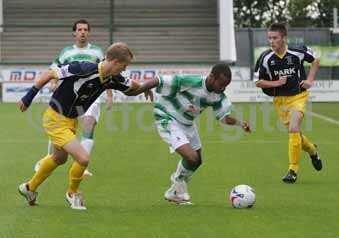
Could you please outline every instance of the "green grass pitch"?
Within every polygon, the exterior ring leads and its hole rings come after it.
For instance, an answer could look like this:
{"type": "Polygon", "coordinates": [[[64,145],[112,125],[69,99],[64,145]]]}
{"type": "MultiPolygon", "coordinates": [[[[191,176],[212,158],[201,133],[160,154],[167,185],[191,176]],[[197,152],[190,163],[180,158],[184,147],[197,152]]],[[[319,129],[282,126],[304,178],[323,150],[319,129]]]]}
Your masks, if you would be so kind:
{"type": "MultiPolygon", "coordinates": [[[[94,176],[83,181],[81,188],[84,193],[88,210],[84,212],[70,209],[66,203],[64,196],[67,185],[69,162],[56,170],[52,176],[39,188],[39,206],[29,207],[17,191],[18,185],[32,176],[34,163],[46,152],[47,138],[40,127],[41,115],[46,105],[34,104],[27,113],[20,113],[14,104],[1,104],[0,109],[0,148],[0,237],[5,238],[108,237],[186,238],[213,237],[258,237],[263,238],[310,237],[323,237],[330,238],[339,236],[339,126],[321,119],[308,116],[304,122],[304,132],[312,140],[318,144],[324,164],[324,169],[320,172],[314,171],[306,154],[302,154],[300,171],[297,183],[293,185],[283,184],[281,180],[287,169],[287,134],[277,123],[277,118],[270,104],[265,106],[266,116],[260,104],[235,104],[235,109],[239,111],[238,116],[251,119],[255,129],[252,134],[246,135],[228,127],[221,127],[211,118],[211,111],[205,112],[200,120],[200,134],[203,145],[203,165],[197,172],[188,186],[194,206],[178,206],[170,204],[163,199],[163,194],[169,185],[169,175],[174,170],[179,156],[169,154],[166,144],[162,142],[152,125],[153,120],[151,104],[115,104],[112,112],[103,112],[95,134],[95,145],[91,160],[90,168],[94,176]],[[255,189],[257,201],[252,209],[238,210],[231,207],[228,200],[228,194],[231,188],[238,184],[248,184],[255,189]]],[[[315,103],[311,106],[314,112],[339,120],[339,103],[315,103]]]]}

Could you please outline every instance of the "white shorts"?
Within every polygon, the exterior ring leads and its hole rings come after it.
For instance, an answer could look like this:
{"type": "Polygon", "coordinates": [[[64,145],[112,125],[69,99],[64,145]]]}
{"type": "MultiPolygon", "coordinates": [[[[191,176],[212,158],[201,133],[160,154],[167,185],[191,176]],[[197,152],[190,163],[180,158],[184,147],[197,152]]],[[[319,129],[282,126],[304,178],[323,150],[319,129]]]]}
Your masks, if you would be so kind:
{"type": "Polygon", "coordinates": [[[169,120],[168,119],[167,124],[162,124],[161,121],[156,121],[156,126],[159,134],[162,139],[169,145],[170,153],[173,153],[176,149],[185,144],[189,144],[192,148],[194,150],[199,150],[201,147],[201,143],[197,128],[195,124],[191,126],[187,126],[179,123],[175,120],[169,120]]]}
{"type": "Polygon", "coordinates": [[[94,102],[88,109],[85,113],[83,116],[82,114],[83,118],[85,116],[90,116],[94,118],[95,118],[97,124],[99,122],[100,114],[101,111],[100,106],[100,98],[101,97],[97,98],[94,102]]]}

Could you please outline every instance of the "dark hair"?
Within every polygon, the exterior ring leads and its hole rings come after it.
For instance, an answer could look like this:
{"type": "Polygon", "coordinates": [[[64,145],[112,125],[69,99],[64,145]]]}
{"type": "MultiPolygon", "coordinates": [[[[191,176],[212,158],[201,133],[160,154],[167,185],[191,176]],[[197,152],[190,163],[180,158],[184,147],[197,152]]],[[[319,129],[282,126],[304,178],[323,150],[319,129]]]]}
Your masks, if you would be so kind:
{"type": "Polygon", "coordinates": [[[223,74],[227,79],[231,80],[232,76],[232,74],[229,66],[225,63],[220,62],[220,63],[215,64],[212,69],[211,72],[215,77],[217,77],[221,74],[223,74]]]}
{"type": "Polygon", "coordinates": [[[274,23],[270,25],[268,29],[268,31],[280,32],[283,36],[287,36],[287,28],[285,23],[274,23]]]}
{"type": "Polygon", "coordinates": [[[77,24],[87,24],[88,28],[88,31],[90,31],[90,25],[88,21],[84,19],[81,19],[75,22],[74,23],[72,28],[73,30],[73,32],[75,32],[77,28],[77,24]]]}

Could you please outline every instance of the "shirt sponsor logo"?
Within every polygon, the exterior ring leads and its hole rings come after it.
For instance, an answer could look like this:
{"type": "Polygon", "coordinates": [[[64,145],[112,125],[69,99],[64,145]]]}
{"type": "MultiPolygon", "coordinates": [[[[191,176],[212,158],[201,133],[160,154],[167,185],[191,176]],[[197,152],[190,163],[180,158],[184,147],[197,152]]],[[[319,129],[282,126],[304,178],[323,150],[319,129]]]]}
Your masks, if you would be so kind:
{"type": "Polygon", "coordinates": [[[295,68],[287,68],[289,69],[278,70],[274,70],[274,75],[276,76],[280,76],[289,75],[296,74],[295,68]]]}

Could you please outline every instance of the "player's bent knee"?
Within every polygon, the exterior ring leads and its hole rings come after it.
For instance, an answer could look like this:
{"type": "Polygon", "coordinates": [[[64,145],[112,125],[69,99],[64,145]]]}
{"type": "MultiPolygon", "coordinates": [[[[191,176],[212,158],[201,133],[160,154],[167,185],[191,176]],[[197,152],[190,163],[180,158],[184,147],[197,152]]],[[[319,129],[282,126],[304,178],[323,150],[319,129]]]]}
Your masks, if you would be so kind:
{"type": "Polygon", "coordinates": [[[202,162],[198,155],[189,155],[191,156],[187,156],[186,159],[186,160],[191,166],[198,167],[202,164],[202,162]]]}
{"type": "Polygon", "coordinates": [[[68,159],[64,159],[62,160],[55,160],[56,162],[59,166],[65,164],[67,160],[68,159]]]}
{"type": "Polygon", "coordinates": [[[67,155],[62,155],[56,154],[58,155],[53,155],[52,157],[53,159],[59,166],[65,164],[67,160],[68,155],[67,157],[67,155]]]}
{"type": "Polygon", "coordinates": [[[288,131],[290,132],[288,133],[299,133],[300,131],[299,127],[292,127],[294,126],[290,127],[288,131]]]}
{"type": "Polygon", "coordinates": [[[85,166],[87,167],[89,163],[90,158],[89,155],[81,155],[80,157],[79,155],[77,159],[76,157],[76,159],[80,165],[85,166]]]}
{"type": "Polygon", "coordinates": [[[93,118],[88,116],[83,119],[83,134],[93,134],[96,124],[96,122],[95,118],[93,118]]]}

